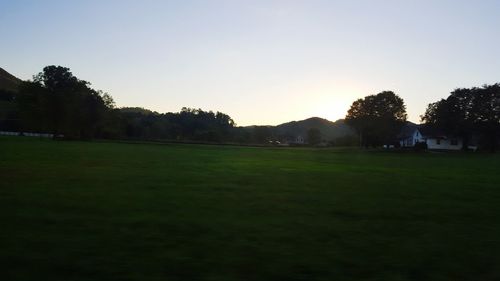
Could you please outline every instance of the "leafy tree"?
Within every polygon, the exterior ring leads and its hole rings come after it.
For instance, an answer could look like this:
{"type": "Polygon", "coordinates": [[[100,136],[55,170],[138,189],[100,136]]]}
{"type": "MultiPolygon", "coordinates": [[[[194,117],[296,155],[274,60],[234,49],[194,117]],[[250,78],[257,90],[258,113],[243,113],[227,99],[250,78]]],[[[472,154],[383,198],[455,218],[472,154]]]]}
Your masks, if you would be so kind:
{"type": "Polygon", "coordinates": [[[98,93],[101,97],[105,106],[110,109],[115,109],[116,105],[116,104],[112,96],[107,93],[105,93],[100,90],[98,90],[98,93]]]}
{"type": "Polygon", "coordinates": [[[467,149],[471,136],[476,135],[481,137],[483,147],[487,147],[494,151],[497,146],[500,133],[500,84],[495,84],[491,85],[485,85],[479,88],[475,87],[474,88],[456,89],[445,99],[430,104],[421,118],[423,122],[429,125],[442,130],[448,134],[459,136],[463,138],[463,148],[467,149]]]}
{"type": "Polygon", "coordinates": [[[485,85],[480,88],[473,88],[472,93],[473,97],[470,115],[471,122],[475,132],[481,136],[483,146],[490,149],[492,151],[496,151],[499,143],[500,133],[500,83],[490,85],[485,85]]]}
{"type": "Polygon", "coordinates": [[[371,95],[353,102],[345,118],[346,123],[357,131],[360,138],[360,144],[366,146],[377,146],[386,143],[394,142],[397,135],[407,118],[406,109],[403,99],[391,91],[385,91],[375,95],[371,95]]]}
{"type": "MultiPolygon", "coordinates": [[[[204,111],[200,109],[184,108],[178,113],[168,113],[162,114],[141,108],[123,108],[117,109],[113,98],[108,94],[91,88],[89,83],[76,77],[71,73],[69,68],[58,66],[47,66],[38,74],[34,76],[33,81],[22,82],[15,100],[19,111],[23,131],[42,132],[51,132],[56,136],[61,134],[68,138],[90,138],[94,137],[109,138],[160,139],[188,140],[218,142],[244,137],[235,131],[235,123],[230,116],[221,112],[204,111]]],[[[0,99],[10,102],[14,98],[11,94],[1,92],[0,99]]],[[[6,127],[3,121],[0,126],[6,127]]]]}
{"type": "Polygon", "coordinates": [[[18,103],[25,130],[52,132],[56,136],[61,134],[68,138],[90,138],[98,135],[102,126],[102,122],[113,104],[112,98],[108,95],[90,88],[90,84],[73,76],[69,69],[61,66],[47,66],[38,75],[34,76],[33,81],[23,82],[20,88],[18,103]]]}
{"type": "Polygon", "coordinates": [[[187,140],[215,142],[228,141],[231,139],[234,127],[234,121],[226,114],[220,112],[204,111],[200,109],[182,108],[180,112],[176,113],[168,113],[162,114],[141,108],[121,108],[119,110],[125,129],[124,136],[128,138],[154,139],[187,140]]]}
{"type": "Polygon", "coordinates": [[[50,121],[51,121],[51,109],[49,95],[48,91],[39,84],[31,81],[22,82],[19,87],[19,92],[16,100],[18,107],[21,126],[23,131],[44,132],[53,132],[53,127],[50,121]]]}
{"type": "MultiPolygon", "coordinates": [[[[7,131],[15,131],[19,130],[18,116],[18,112],[17,107],[15,103],[15,99],[17,95],[16,92],[10,91],[11,90],[0,89],[0,131],[4,130],[7,131]]],[[[17,91],[17,86],[16,89],[17,91]]]]}
{"type": "Polygon", "coordinates": [[[462,146],[467,149],[470,136],[472,133],[472,120],[468,117],[471,110],[472,102],[472,91],[469,89],[455,89],[447,99],[442,99],[437,102],[429,104],[424,115],[421,116],[421,120],[428,125],[441,130],[450,135],[454,135],[462,137],[464,141],[462,146]]]}

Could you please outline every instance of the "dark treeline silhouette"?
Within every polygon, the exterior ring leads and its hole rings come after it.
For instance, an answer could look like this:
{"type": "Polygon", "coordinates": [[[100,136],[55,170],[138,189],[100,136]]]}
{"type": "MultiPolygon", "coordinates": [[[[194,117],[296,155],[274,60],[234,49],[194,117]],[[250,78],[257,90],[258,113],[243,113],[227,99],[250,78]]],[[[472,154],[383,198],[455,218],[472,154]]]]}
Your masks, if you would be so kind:
{"type": "Polygon", "coordinates": [[[166,113],[162,114],[141,108],[122,108],[115,111],[115,113],[119,118],[118,126],[121,128],[121,134],[114,137],[126,137],[136,139],[163,139],[183,141],[189,140],[194,141],[219,142],[225,142],[233,140],[232,130],[235,124],[231,117],[226,114],[220,112],[204,111],[200,109],[183,108],[179,113],[166,113]]]}
{"type": "MultiPolygon", "coordinates": [[[[459,137],[462,141],[464,150],[468,149],[470,142],[474,139],[474,146],[484,150],[488,149],[495,152],[500,142],[500,83],[490,85],[485,85],[481,87],[465,88],[456,89],[445,99],[429,104],[427,110],[421,117],[424,126],[431,129],[437,130],[451,137],[459,137]]],[[[379,146],[383,144],[399,146],[397,135],[405,125],[407,116],[404,101],[392,91],[385,91],[375,95],[371,95],[353,102],[345,118],[345,122],[354,128],[358,135],[362,146],[379,146]]]]}
{"type": "Polygon", "coordinates": [[[21,82],[16,93],[7,92],[3,91],[0,96],[3,100],[14,102],[16,109],[11,111],[10,120],[17,121],[5,123],[2,129],[16,130],[26,132],[39,132],[50,133],[57,137],[63,137],[67,139],[117,138],[136,139],[155,139],[186,140],[216,142],[229,141],[233,138],[232,131],[235,125],[234,121],[226,114],[220,112],[204,111],[200,109],[183,108],[179,113],[166,113],[162,114],[141,108],[115,108],[115,104],[111,96],[106,93],[91,88],[89,83],[79,79],[72,74],[68,68],[57,66],[47,66],[30,81],[21,82]]]}
{"type": "MultiPolygon", "coordinates": [[[[224,143],[312,145],[329,145],[344,146],[349,145],[378,146],[388,144],[398,145],[398,134],[407,122],[406,107],[402,98],[391,91],[386,91],[354,101],[349,110],[345,119],[334,122],[315,117],[300,121],[295,121],[275,126],[258,126],[238,127],[229,115],[219,112],[205,111],[201,109],[182,108],[180,112],[160,113],[137,107],[116,108],[113,98],[106,93],[93,89],[89,83],[74,76],[68,68],[57,66],[47,66],[30,81],[21,81],[0,68],[0,131],[51,133],[55,137],[62,137],[66,139],[89,139],[96,138],[119,139],[188,141],[224,143]]],[[[462,138],[465,149],[472,140],[478,141],[480,147],[496,150],[500,137],[500,83],[481,87],[455,89],[448,98],[430,104],[422,117],[422,121],[427,126],[439,129],[449,135],[462,138]]]]}
{"type": "Polygon", "coordinates": [[[58,66],[47,66],[30,81],[22,81],[2,70],[1,76],[0,97],[0,131],[43,133],[49,133],[56,137],[67,139],[91,139],[96,138],[146,140],[164,140],[168,141],[258,144],[305,144],[309,142],[314,145],[329,141],[332,145],[334,139],[339,138],[342,144],[352,144],[351,139],[345,137],[352,132],[341,122],[332,122],[319,118],[312,118],[301,121],[287,123],[277,126],[258,126],[238,127],[229,115],[219,112],[205,111],[201,109],[182,108],[180,112],[160,113],[137,107],[116,108],[113,98],[106,93],[91,88],[91,84],[74,76],[69,68],[58,66]],[[297,139],[303,140],[297,143],[297,139]]]}
{"type": "Polygon", "coordinates": [[[19,128],[18,123],[19,116],[16,104],[15,102],[16,92],[11,90],[0,89],[0,130],[13,131],[17,130],[19,128]]]}
{"type": "Polygon", "coordinates": [[[476,138],[480,147],[494,151],[497,149],[500,133],[500,83],[490,85],[485,85],[481,87],[465,88],[460,88],[453,91],[446,99],[442,99],[429,105],[425,112],[421,117],[422,121],[432,127],[440,129],[449,134],[461,137],[463,141],[463,149],[467,149],[468,145],[473,138],[476,138]]]}
{"type": "Polygon", "coordinates": [[[20,123],[20,127],[25,131],[49,132],[55,135],[63,135],[68,138],[88,139],[102,134],[105,126],[107,115],[113,106],[112,98],[108,95],[90,88],[90,83],[79,79],[72,75],[68,68],[52,66],[48,66],[40,73],[34,77],[33,81],[22,82],[19,87],[19,92],[16,98],[20,123]]]}
{"type": "Polygon", "coordinates": [[[17,120],[19,119],[18,114],[17,107],[14,101],[19,85],[22,81],[1,68],[0,69],[0,129],[11,131],[19,127],[17,125],[17,120]]]}

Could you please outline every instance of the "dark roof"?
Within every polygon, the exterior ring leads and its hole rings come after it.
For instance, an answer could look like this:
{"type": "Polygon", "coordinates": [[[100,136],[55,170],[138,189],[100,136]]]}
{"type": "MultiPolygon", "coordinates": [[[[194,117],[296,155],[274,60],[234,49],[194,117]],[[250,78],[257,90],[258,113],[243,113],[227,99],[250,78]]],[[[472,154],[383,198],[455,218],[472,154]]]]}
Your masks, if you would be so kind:
{"type": "Polygon", "coordinates": [[[447,136],[448,135],[441,130],[427,125],[419,125],[418,128],[419,132],[421,133],[423,137],[430,138],[446,138],[447,136]]]}
{"type": "Polygon", "coordinates": [[[402,139],[407,138],[413,135],[414,131],[418,128],[418,125],[415,124],[410,122],[407,122],[401,129],[400,133],[398,134],[398,138],[402,139]]]}
{"type": "Polygon", "coordinates": [[[398,136],[399,139],[405,139],[411,137],[417,129],[424,138],[446,138],[447,136],[448,135],[441,130],[424,124],[419,125],[409,122],[403,126],[398,136]]]}

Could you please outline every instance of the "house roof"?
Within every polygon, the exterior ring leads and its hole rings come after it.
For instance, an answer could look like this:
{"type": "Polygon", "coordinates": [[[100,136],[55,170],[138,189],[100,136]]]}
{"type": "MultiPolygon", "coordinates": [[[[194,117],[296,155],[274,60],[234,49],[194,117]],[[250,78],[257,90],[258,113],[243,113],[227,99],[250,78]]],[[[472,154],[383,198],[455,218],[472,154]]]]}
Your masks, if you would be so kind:
{"type": "Polygon", "coordinates": [[[447,136],[443,131],[429,126],[423,125],[422,125],[418,127],[419,131],[422,135],[424,137],[442,138],[446,138],[447,136]]]}
{"type": "Polygon", "coordinates": [[[400,133],[398,134],[398,138],[402,139],[407,138],[413,135],[414,131],[418,128],[418,125],[408,122],[408,123],[404,125],[401,129],[400,133]]]}
{"type": "Polygon", "coordinates": [[[415,130],[418,130],[422,136],[422,137],[427,138],[447,138],[447,134],[446,134],[441,130],[424,124],[420,125],[418,125],[411,123],[407,123],[401,130],[401,131],[398,135],[398,139],[403,139],[411,137],[414,134],[415,130]]]}

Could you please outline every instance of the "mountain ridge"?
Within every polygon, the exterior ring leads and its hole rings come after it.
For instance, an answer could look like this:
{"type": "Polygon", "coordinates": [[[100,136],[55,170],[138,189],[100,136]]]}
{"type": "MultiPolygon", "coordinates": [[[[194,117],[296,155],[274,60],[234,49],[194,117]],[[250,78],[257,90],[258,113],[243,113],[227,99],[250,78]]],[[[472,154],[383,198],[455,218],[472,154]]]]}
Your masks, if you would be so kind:
{"type": "Polygon", "coordinates": [[[332,140],[341,137],[354,134],[353,130],[346,124],[343,119],[339,119],[335,121],[331,121],[323,118],[317,117],[311,117],[303,120],[287,122],[276,126],[277,133],[282,135],[299,136],[306,137],[309,130],[314,128],[320,131],[323,139],[328,140],[332,140]]]}
{"type": "Polygon", "coordinates": [[[287,122],[275,126],[269,125],[258,125],[244,126],[243,128],[251,129],[252,128],[264,127],[270,129],[274,135],[287,139],[294,139],[298,137],[307,138],[308,130],[315,128],[319,130],[324,140],[332,140],[343,137],[354,135],[354,131],[345,123],[344,119],[339,119],[335,121],[331,121],[327,119],[319,117],[311,117],[306,119],[287,122]]]}

